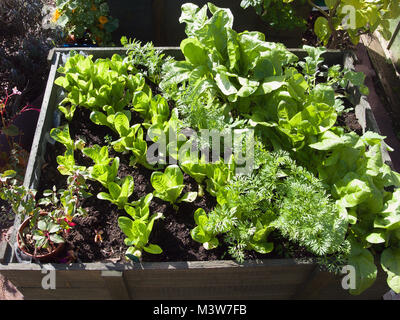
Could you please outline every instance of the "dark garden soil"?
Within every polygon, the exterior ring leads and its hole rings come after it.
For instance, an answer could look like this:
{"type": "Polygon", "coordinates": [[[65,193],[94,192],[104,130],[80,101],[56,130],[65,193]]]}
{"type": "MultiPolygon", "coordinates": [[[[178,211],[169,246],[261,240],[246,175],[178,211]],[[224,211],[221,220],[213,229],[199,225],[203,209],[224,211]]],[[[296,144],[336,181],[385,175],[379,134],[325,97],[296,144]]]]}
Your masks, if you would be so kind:
{"type": "Polygon", "coordinates": [[[346,129],[347,129],[348,132],[353,131],[357,133],[358,135],[362,135],[363,131],[362,127],[358,121],[354,112],[355,111],[350,111],[341,115],[337,118],[337,124],[342,127],[346,129]]]}

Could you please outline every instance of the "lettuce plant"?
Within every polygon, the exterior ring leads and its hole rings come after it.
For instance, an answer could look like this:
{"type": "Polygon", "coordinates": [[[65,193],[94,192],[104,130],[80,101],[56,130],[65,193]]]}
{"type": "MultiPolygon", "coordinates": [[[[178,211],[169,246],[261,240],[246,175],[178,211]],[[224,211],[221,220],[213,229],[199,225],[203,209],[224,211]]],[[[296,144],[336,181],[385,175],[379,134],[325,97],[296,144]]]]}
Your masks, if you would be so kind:
{"type": "Polygon", "coordinates": [[[167,164],[167,156],[173,162],[178,161],[180,150],[182,146],[186,143],[188,139],[182,132],[182,122],[179,118],[178,110],[176,108],[172,110],[170,119],[162,123],[157,123],[150,126],[147,131],[147,137],[149,137],[151,141],[156,142],[148,149],[149,155],[149,161],[154,162],[153,157],[157,158],[159,164],[167,164]]]}
{"type": "Polygon", "coordinates": [[[208,221],[208,217],[204,209],[200,208],[195,211],[194,215],[194,219],[197,226],[191,230],[191,237],[196,241],[202,243],[205,249],[210,250],[218,247],[219,243],[218,239],[216,238],[216,234],[209,230],[207,226],[208,221]]]}
{"type": "Polygon", "coordinates": [[[66,89],[67,94],[63,101],[61,101],[59,108],[64,114],[67,120],[71,120],[77,107],[79,106],[87,108],[95,112],[93,119],[100,122],[97,118],[102,116],[95,113],[105,111],[108,116],[117,112],[121,112],[132,102],[133,93],[137,90],[142,90],[145,85],[143,74],[138,73],[134,75],[130,73],[132,67],[124,62],[121,56],[114,54],[111,59],[97,59],[94,63],[91,56],[85,56],[78,54],[74,54],[67,59],[64,66],[59,67],[58,72],[65,75],[57,78],[54,83],[66,89]]]}
{"type": "Polygon", "coordinates": [[[54,139],[56,141],[63,144],[67,149],[74,150],[82,150],[85,144],[84,140],[80,139],[76,141],[72,140],[70,136],[69,127],[68,123],[66,125],[56,128],[52,128],[50,131],[50,137],[54,139]]]}
{"type": "Polygon", "coordinates": [[[183,182],[184,177],[178,165],[171,165],[165,168],[164,173],[156,171],[152,173],[151,178],[151,183],[154,189],[154,196],[168,202],[173,205],[175,209],[179,209],[175,204],[182,202],[193,202],[197,196],[197,192],[190,192],[186,193],[178,200],[185,186],[183,182]]]}
{"type": "Polygon", "coordinates": [[[329,82],[317,84],[315,79],[323,73],[319,70],[323,61],[322,56],[326,49],[321,48],[303,47],[310,55],[302,61],[280,44],[266,42],[263,34],[256,32],[247,32],[237,33],[232,29],[233,19],[231,12],[227,9],[219,8],[211,4],[200,8],[193,4],[184,4],[180,21],[186,23],[186,33],[188,37],[181,42],[181,50],[185,57],[185,61],[171,61],[164,66],[164,79],[159,85],[165,93],[176,100],[178,105],[187,104],[195,107],[198,103],[206,105],[213,104],[217,107],[230,106],[223,112],[233,117],[239,116],[245,119],[260,132],[274,149],[299,150],[314,140],[317,135],[330,129],[336,122],[337,112],[343,109],[341,96],[336,95],[332,87],[345,86],[350,82],[355,85],[360,85],[362,92],[366,93],[366,87],[362,85],[364,79],[361,73],[337,70],[337,66],[328,70],[329,82]],[[207,14],[207,8],[213,15],[209,18],[207,14]]]}
{"type": "MultiPolygon", "coordinates": [[[[383,162],[381,148],[385,146],[383,141],[384,137],[372,132],[367,132],[361,137],[352,132],[346,133],[338,127],[322,134],[319,141],[309,146],[320,152],[321,158],[316,166],[323,181],[331,186],[332,197],[337,200],[343,214],[347,219],[350,225],[349,230],[349,236],[352,246],[349,260],[355,267],[359,275],[356,281],[356,289],[351,290],[351,294],[358,294],[365,290],[373,284],[376,278],[377,271],[370,249],[374,250],[386,264],[388,262],[384,258],[394,253],[400,242],[400,233],[399,213],[400,204],[399,199],[400,175],[383,162]],[[388,188],[395,188],[392,193],[388,188]],[[371,270],[376,270],[372,274],[371,270]]],[[[388,274],[388,285],[394,290],[398,290],[397,280],[399,270],[386,268],[384,263],[383,268],[388,274]]],[[[397,259],[395,255],[391,258],[397,259]]]]}
{"type": "Polygon", "coordinates": [[[65,155],[61,155],[57,156],[56,160],[58,164],[57,168],[62,175],[68,175],[66,176],[72,175],[72,174],[77,171],[82,171],[83,173],[86,169],[86,167],[84,166],[80,166],[76,165],[76,162],[74,156],[74,151],[71,149],[67,149],[64,154],[65,155]]]}
{"type": "Polygon", "coordinates": [[[153,227],[154,221],[162,217],[162,213],[157,213],[150,216],[150,211],[149,206],[154,195],[150,193],[138,200],[127,204],[124,206],[125,212],[129,214],[130,218],[123,216],[118,218],[118,223],[121,229],[127,237],[124,241],[129,247],[126,253],[126,257],[134,261],[136,261],[141,258],[142,252],[143,250],[152,254],[158,254],[162,253],[162,249],[158,245],[148,244],[149,238],[153,227]]]}
{"type": "Polygon", "coordinates": [[[144,120],[142,125],[147,128],[152,125],[161,124],[169,120],[170,114],[168,103],[166,99],[160,95],[152,96],[151,89],[147,92],[143,91],[136,91],[133,95],[132,106],[133,106],[132,110],[138,112],[144,120]]]}
{"type": "Polygon", "coordinates": [[[120,139],[111,143],[114,149],[118,152],[122,152],[129,151],[133,153],[133,156],[131,160],[131,165],[138,163],[142,165],[147,168],[152,169],[152,167],[147,161],[147,144],[144,138],[144,133],[143,129],[140,124],[136,124],[131,127],[129,123],[128,117],[123,113],[116,113],[113,119],[113,125],[116,130],[120,136],[120,139]]]}
{"type": "Polygon", "coordinates": [[[162,213],[157,213],[149,217],[143,217],[139,219],[133,220],[127,217],[122,216],[118,218],[118,224],[121,229],[127,237],[124,241],[127,246],[129,246],[126,252],[126,257],[134,261],[138,261],[141,258],[143,250],[149,253],[154,254],[158,254],[162,253],[162,249],[158,245],[154,244],[149,244],[149,237],[151,233],[154,223],[154,221],[162,217],[162,213]]]}
{"type": "Polygon", "coordinates": [[[264,42],[265,36],[258,32],[249,32],[237,33],[232,29],[233,17],[230,10],[216,7],[209,2],[208,7],[212,14],[210,19],[207,15],[207,5],[200,9],[195,4],[183,4],[180,22],[186,22],[186,33],[188,37],[181,42],[181,49],[185,57],[185,61],[177,61],[166,64],[164,70],[165,74],[160,86],[164,91],[175,90],[182,84],[190,83],[190,90],[197,93],[197,96],[208,97],[208,92],[213,91],[224,102],[230,102],[233,108],[248,108],[253,97],[276,89],[282,81],[283,67],[297,60],[296,56],[290,52],[281,44],[264,42]]]}
{"type": "Polygon", "coordinates": [[[217,162],[207,165],[206,169],[206,173],[207,179],[206,178],[207,191],[216,198],[218,194],[225,186],[235,175],[235,164],[233,156],[227,164],[221,159],[217,162]]]}
{"type": "Polygon", "coordinates": [[[111,165],[100,164],[96,164],[93,166],[88,168],[90,178],[91,178],[99,182],[104,186],[107,187],[109,183],[113,182],[116,179],[118,171],[120,161],[118,157],[114,157],[111,165]]]}
{"type": "Polygon", "coordinates": [[[80,166],[76,165],[74,154],[74,150],[83,150],[85,143],[81,138],[74,142],[70,136],[69,128],[68,124],[63,126],[58,128],[52,128],[50,132],[50,136],[56,141],[61,143],[67,148],[63,156],[59,155],[56,159],[58,164],[58,168],[59,172],[63,175],[73,175],[77,171],[86,172],[86,166],[80,166]]]}
{"type": "Polygon", "coordinates": [[[150,212],[149,206],[153,198],[153,194],[149,193],[138,200],[131,203],[126,204],[124,207],[125,211],[130,215],[133,220],[144,219],[146,220],[149,216],[150,212]]]}
{"type": "Polygon", "coordinates": [[[92,159],[96,165],[108,165],[112,159],[110,157],[109,159],[109,154],[107,146],[100,147],[100,146],[96,144],[91,147],[83,148],[82,153],[92,159]]]}
{"type": "Polygon", "coordinates": [[[100,111],[92,111],[90,115],[90,120],[94,123],[98,125],[102,125],[108,127],[115,132],[117,132],[114,123],[115,118],[117,114],[123,114],[127,117],[129,122],[131,119],[131,112],[127,110],[123,110],[116,112],[112,106],[104,106],[103,109],[106,112],[100,111]]]}
{"type": "Polygon", "coordinates": [[[204,160],[204,156],[200,159],[192,156],[188,150],[187,154],[180,158],[179,159],[179,165],[182,170],[187,174],[193,178],[198,184],[198,196],[202,197],[204,195],[203,184],[207,176],[207,167],[210,165],[204,160]]]}
{"type": "Polygon", "coordinates": [[[81,152],[93,160],[95,164],[92,166],[87,168],[87,171],[90,178],[99,182],[105,187],[110,183],[115,181],[117,176],[120,160],[118,157],[113,158],[109,158],[109,155],[107,146],[102,147],[95,145],[92,147],[84,148],[81,152]]]}
{"type": "Polygon", "coordinates": [[[132,194],[134,190],[134,181],[132,176],[125,176],[123,180],[119,184],[115,182],[108,182],[107,186],[109,193],[103,192],[98,193],[97,198],[103,200],[107,200],[114,204],[118,206],[119,209],[123,209],[128,202],[128,199],[132,194]]]}

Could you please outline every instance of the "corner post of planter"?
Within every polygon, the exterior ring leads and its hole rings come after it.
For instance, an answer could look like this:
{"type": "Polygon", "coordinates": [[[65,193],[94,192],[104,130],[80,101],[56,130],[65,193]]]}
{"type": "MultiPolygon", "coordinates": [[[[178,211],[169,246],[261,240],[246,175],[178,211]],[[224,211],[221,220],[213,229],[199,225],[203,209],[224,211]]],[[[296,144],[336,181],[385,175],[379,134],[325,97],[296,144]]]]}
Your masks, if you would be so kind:
{"type": "Polygon", "coordinates": [[[7,241],[0,241],[0,263],[4,263],[7,261],[7,257],[9,250],[9,246],[7,241]]]}
{"type": "Polygon", "coordinates": [[[131,298],[125,282],[125,277],[124,279],[123,271],[110,270],[108,271],[101,271],[101,275],[103,278],[105,282],[106,287],[108,290],[112,300],[131,300],[131,298]]]}

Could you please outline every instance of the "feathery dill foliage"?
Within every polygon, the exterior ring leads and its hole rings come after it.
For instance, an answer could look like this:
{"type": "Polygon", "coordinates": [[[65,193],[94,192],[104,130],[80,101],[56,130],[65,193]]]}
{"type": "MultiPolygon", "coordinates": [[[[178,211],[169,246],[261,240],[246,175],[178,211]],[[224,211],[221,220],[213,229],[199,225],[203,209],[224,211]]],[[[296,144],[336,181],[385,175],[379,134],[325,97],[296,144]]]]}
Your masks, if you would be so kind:
{"type": "MultiPolygon", "coordinates": [[[[287,152],[281,151],[271,153],[263,149],[261,145],[256,143],[255,154],[255,169],[250,175],[236,175],[218,195],[217,199],[219,204],[213,211],[208,214],[209,218],[207,229],[215,234],[224,234],[224,241],[228,243],[231,256],[241,262],[245,256],[245,251],[255,249],[255,241],[260,243],[259,231],[265,232],[262,241],[266,245],[269,233],[275,230],[290,240],[306,248],[312,253],[322,256],[330,254],[335,255],[344,251],[345,236],[347,228],[346,222],[340,215],[335,202],[329,197],[320,181],[305,169],[299,166],[292,160],[287,152]]],[[[326,261],[326,265],[332,265],[336,261],[333,257],[331,262],[326,261]]],[[[265,253],[261,249],[260,253],[265,253]]]]}
{"type": "Polygon", "coordinates": [[[236,215],[236,208],[229,208],[226,206],[220,206],[222,207],[217,207],[209,214],[208,218],[209,224],[208,223],[209,230],[215,233],[219,234],[228,232],[234,228],[238,223],[238,218],[236,215]]]}
{"type": "Polygon", "coordinates": [[[219,131],[222,135],[231,131],[232,129],[244,127],[245,120],[234,119],[229,113],[227,109],[217,103],[211,102],[207,103],[207,104],[200,100],[192,99],[189,92],[183,92],[182,94],[176,102],[176,106],[181,117],[186,126],[197,130],[211,128],[219,131]]]}
{"type": "Polygon", "coordinates": [[[121,43],[127,50],[127,61],[134,66],[140,68],[145,68],[144,73],[153,83],[158,84],[161,80],[161,76],[162,68],[163,64],[167,62],[173,58],[167,56],[166,58],[161,49],[156,49],[152,42],[147,42],[143,46],[141,42],[134,39],[127,39],[124,35],[121,39],[121,43]]]}
{"type": "Polygon", "coordinates": [[[344,240],[347,230],[347,220],[341,217],[336,203],[329,197],[320,181],[302,167],[297,167],[291,164],[291,175],[278,185],[276,192],[277,198],[276,202],[279,213],[279,217],[272,223],[283,235],[305,247],[311,252],[320,255],[326,255],[341,251],[344,240]]]}

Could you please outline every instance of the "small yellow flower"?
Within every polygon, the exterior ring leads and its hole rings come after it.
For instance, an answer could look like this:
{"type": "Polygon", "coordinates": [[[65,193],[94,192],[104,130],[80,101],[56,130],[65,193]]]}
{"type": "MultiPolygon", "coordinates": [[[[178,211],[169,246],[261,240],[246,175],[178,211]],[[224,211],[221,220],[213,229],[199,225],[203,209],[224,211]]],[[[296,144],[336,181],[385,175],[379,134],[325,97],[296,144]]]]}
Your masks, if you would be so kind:
{"type": "Polygon", "coordinates": [[[55,22],[58,20],[61,15],[61,13],[57,10],[56,10],[53,15],[52,21],[55,22]]]}
{"type": "Polygon", "coordinates": [[[100,16],[99,19],[100,24],[102,24],[102,25],[107,23],[108,21],[107,17],[103,16],[100,16]]]}

